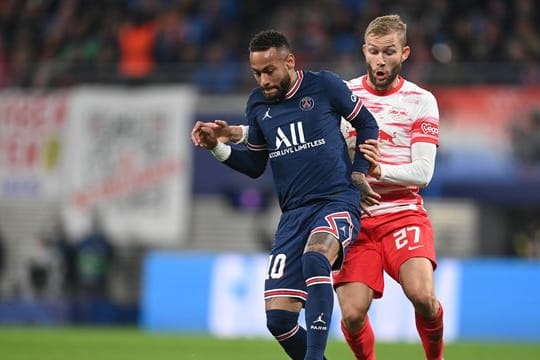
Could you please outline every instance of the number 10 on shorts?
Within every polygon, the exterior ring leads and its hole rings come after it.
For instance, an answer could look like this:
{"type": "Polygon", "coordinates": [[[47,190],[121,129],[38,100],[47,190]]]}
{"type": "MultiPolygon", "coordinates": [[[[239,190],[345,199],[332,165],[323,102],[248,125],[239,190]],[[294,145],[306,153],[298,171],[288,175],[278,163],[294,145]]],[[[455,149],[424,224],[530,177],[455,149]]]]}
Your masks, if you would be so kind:
{"type": "Polygon", "coordinates": [[[276,255],[270,255],[269,258],[267,267],[266,272],[266,279],[278,279],[282,277],[284,273],[285,269],[286,259],[286,254],[278,254],[276,255]]]}

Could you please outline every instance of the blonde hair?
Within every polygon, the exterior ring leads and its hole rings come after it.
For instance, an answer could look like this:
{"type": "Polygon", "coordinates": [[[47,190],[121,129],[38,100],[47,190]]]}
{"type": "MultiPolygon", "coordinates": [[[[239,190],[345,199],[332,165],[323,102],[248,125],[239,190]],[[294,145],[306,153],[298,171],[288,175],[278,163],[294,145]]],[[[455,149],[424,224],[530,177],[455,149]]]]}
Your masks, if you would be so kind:
{"type": "Polygon", "coordinates": [[[388,35],[393,33],[397,33],[399,35],[402,46],[406,46],[406,37],[407,25],[401,20],[400,16],[396,14],[392,14],[378,17],[371,21],[368,25],[365,31],[364,38],[366,38],[371,35],[378,37],[388,35]]]}

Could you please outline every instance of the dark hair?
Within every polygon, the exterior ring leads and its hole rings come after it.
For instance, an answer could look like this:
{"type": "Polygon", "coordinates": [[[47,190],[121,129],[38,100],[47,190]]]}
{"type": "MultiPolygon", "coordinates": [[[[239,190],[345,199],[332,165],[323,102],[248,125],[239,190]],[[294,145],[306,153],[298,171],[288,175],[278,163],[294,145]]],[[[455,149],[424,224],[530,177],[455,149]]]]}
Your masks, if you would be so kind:
{"type": "Polygon", "coordinates": [[[274,47],[278,49],[283,48],[290,50],[289,42],[286,36],[282,33],[278,31],[274,30],[264,30],[254,35],[250,42],[249,47],[250,52],[260,51],[264,51],[274,47]]]}

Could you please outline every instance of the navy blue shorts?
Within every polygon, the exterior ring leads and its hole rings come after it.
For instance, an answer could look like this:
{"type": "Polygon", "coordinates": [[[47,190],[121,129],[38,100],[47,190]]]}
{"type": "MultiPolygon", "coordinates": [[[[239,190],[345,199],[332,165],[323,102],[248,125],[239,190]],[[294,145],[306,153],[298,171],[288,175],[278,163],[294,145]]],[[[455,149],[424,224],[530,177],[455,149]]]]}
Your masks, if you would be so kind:
{"type": "Polygon", "coordinates": [[[340,256],[333,266],[335,271],[340,268],[348,245],[356,239],[359,228],[359,209],[348,203],[340,202],[324,202],[287,211],[281,215],[273,246],[269,258],[266,274],[264,300],[275,297],[292,297],[299,298],[305,301],[307,297],[307,291],[302,268],[302,256],[308,239],[311,234],[321,232],[329,233],[337,237],[342,245],[342,251],[340,256]]]}

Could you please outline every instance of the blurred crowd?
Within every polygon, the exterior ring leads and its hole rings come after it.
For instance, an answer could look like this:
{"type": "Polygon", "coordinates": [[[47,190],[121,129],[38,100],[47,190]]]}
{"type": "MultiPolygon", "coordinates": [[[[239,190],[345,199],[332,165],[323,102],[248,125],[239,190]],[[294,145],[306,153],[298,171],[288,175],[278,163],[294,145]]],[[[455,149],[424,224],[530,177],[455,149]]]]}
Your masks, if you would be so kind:
{"type": "Polygon", "coordinates": [[[476,74],[478,68],[492,73],[469,80],[476,82],[509,82],[523,84],[539,84],[540,34],[540,4],[534,0],[314,0],[306,1],[260,0],[20,0],[0,0],[0,87],[50,87],[70,85],[81,82],[125,82],[139,84],[149,82],[193,82],[206,92],[227,93],[253,86],[246,66],[249,37],[262,28],[275,28],[289,34],[299,64],[316,64],[333,70],[345,77],[357,76],[363,67],[360,49],[363,33],[368,22],[377,15],[399,13],[409,26],[409,40],[414,50],[405,71],[419,82],[437,81],[441,69],[458,74],[465,64],[469,74],[476,74]],[[498,64],[506,64],[502,71],[498,64]]]}
{"type": "MultiPolygon", "coordinates": [[[[45,323],[61,319],[79,322],[99,321],[98,312],[112,302],[111,275],[114,270],[117,259],[114,246],[103,225],[103,216],[97,210],[92,213],[90,229],[79,238],[70,238],[66,231],[63,220],[59,217],[51,229],[37,234],[33,237],[20,239],[23,247],[17,248],[5,245],[4,229],[0,228],[0,308],[4,307],[0,313],[0,323],[25,321],[24,319],[45,323]],[[21,314],[9,300],[14,299],[22,302],[63,300],[67,306],[63,311],[59,311],[58,318],[49,314],[38,315],[32,312],[21,318],[21,314]],[[6,314],[6,304],[11,304],[10,311],[14,314],[6,314]],[[11,266],[11,270],[7,269],[6,262],[11,266]],[[7,260],[8,255],[13,259],[7,260]]],[[[129,271],[136,271],[133,265],[129,271]]]]}

